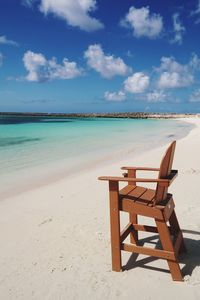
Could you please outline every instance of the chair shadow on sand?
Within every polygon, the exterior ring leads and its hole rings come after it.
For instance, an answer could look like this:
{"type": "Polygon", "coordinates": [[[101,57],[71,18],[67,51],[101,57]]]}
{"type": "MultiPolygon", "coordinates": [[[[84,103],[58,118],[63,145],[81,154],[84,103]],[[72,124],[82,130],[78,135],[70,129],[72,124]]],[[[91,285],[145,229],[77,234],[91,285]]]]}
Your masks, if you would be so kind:
{"type": "MultiPolygon", "coordinates": [[[[183,276],[189,275],[191,276],[194,269],[198,266],[200,266],[200,254],[199,256],[200,250],[200,232],[196,231],[183,229],[182,232],[186,234],[188,235],[186,236],[193,235],[198,235],[199,239],[195,239],[187,237],[184,237],[184,241],[186,246],[187,252],[188,253],[184,253],[179,256],[179,262],[184,265],[182,268],[182,272],[183,276]]],[[[150,263],[157,260],[159,258],[153,257],[147,257],[137,260],[139,254],[133,252],[125,266],[123,266],[123,270],[128,270],[133,269],[138,267],[147,269],[151,270],[155,270],[167,273],[169,273],[169,270],[148,265],[150,263]]],[[[160,249],[161,245],[159,240],[158,239],[158,234],[151,236],[140,240],[140,246],[144,245],[145,244],[143,243],[154,244],[156,249],[160,249]]]]}

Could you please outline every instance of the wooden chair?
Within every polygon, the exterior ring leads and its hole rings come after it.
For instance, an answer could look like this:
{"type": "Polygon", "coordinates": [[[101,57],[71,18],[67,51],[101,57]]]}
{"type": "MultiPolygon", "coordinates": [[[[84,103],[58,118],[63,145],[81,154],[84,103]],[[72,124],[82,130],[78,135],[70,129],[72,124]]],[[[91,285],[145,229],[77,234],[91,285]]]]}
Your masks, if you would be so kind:
{"type": "Polygon", "coordinates": [[[111,239],[112,263],[112,271],[121,271],[122,267],[121,258],[121,250],[152,256],[167,260],[167,261],[173,280],[179,281],[183,281],[183,279],[178,261],[178,254],[182,251],[186,251],[184,244],[182,233],[180,229],[174,208],[175,207],[172,195],[168,193],[168,188],[176,177],[178,173],[176,170],[172,170],[172,165],[176,143],[174,140],[168,148],[162,160],[159,168],[133,167],[122,167],[122,170],[127,170],[123,177],[99,177],[99,180],[104,180],[109,181],[110,213],[111,239]],[[162,249],[155,249],[148,247],[141,246],[138,237],[138,231],[158,233],[161,241],[162,249]],[[158,179],[137,178],[135,172],[139,170],[154,171],[159,171],[158,179]],[[155,219],[156,227],[138,224],[138,215],[149,217],[155,219]],[[129,213],[129,222],[122,232],[120,232],[120,210],[129,213]],[[135,185],[138,183],[157,183],[155,190],[135,185]],[[128,182],[125,187],[119,190],[119,182],[128,182]],[[130,244],[123,242],[130,234],[130,244]]]}

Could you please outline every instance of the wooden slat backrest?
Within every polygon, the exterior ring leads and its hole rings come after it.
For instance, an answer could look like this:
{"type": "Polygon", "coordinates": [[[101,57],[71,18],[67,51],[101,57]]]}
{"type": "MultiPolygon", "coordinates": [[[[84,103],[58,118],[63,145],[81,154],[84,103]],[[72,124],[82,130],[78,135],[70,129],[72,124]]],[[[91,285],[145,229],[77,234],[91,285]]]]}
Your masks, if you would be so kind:
{"type": "MultiPolygon", "coordinates": [[[[170,174],[172,167],[176,143],[176,141],[173,141],[168,148],[163,158],[162,159],[159,172],[158,179],[167,179],[170,174]]],[[[154,204],[158,204],[161,201],[165,199],[167,195],[168,187],[164,187],[157,184],[155,199],[154,204]]]]}

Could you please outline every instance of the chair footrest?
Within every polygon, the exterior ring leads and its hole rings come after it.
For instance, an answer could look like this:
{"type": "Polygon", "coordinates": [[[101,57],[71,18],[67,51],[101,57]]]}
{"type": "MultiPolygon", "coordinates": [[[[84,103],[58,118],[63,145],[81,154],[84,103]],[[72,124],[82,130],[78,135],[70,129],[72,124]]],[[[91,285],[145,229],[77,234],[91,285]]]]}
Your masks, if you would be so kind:
{"type": "MultiPolygon", "coordinates": [[[[120,235],[121,239],[121,242],[124,241],[127,236],[133,231],[140,231],[149,232],[158,233],[158,231],[157,227],[153,226],[145,225],[136,224],[128,223],[127,225],[122,231],[120,235]]],[[[174,229],[169,226],[168,227],[168,228],[170,232],[171,236],[172,235],[178,236],[177,235],[177,234],[175,235],[174,230],[174,229]]]]}
{"type": "Polygon", "coordinates": [[[147,255],[157,257],[163,259],[171,260],[172,261],[176,261],[175,253],[170,251],[156,249],[140,246],[135,245],[131,244],[122,243],[121,246],[121,250],[127,251],[130,252],[135,252],[135,253],[147,255]]]}

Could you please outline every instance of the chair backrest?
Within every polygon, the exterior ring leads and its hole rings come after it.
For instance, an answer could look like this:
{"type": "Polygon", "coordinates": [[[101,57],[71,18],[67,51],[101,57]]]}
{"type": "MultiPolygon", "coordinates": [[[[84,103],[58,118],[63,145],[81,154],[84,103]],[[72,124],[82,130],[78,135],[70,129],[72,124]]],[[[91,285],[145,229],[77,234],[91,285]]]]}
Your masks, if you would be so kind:
{"type": "MultiPolygon", "coordinates": [[[[171,172],[174,155],[176,145],[176,141],[173,141],[170,145],[166,151],[166,152],[162,159],[160,166],[160,170],[159,172],[158,179],[167,179],[171,172]]],[[[168,187],[164,187],[159,185],[159,182],[157,185],[155,199],[154,204],[157,204],[166,198],[168,189],[168,187]]]]}

